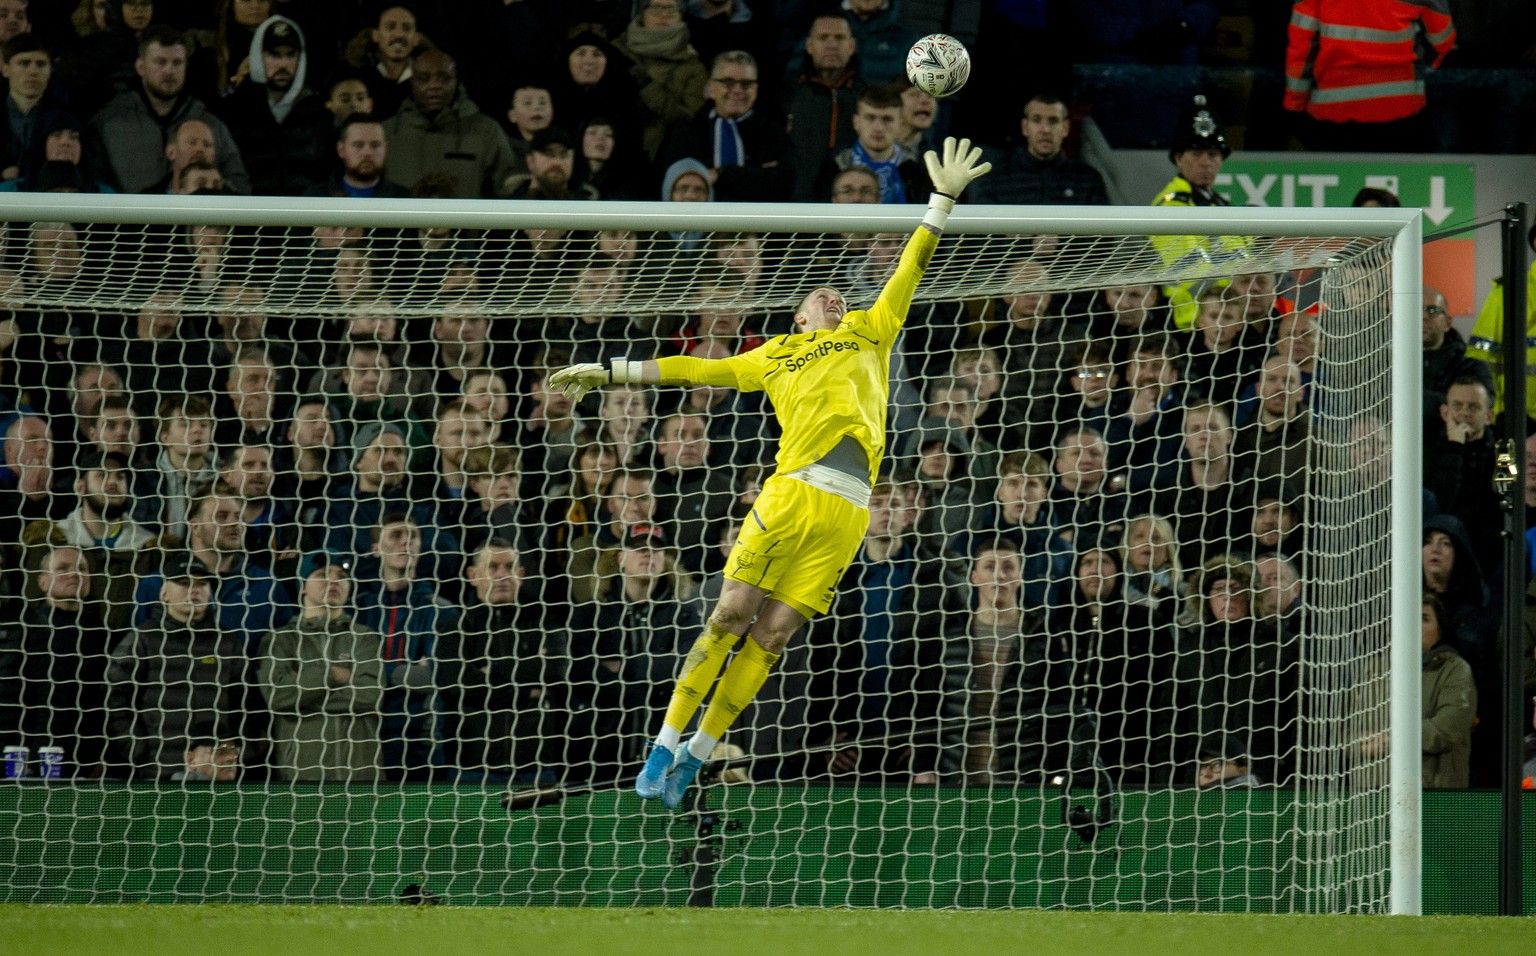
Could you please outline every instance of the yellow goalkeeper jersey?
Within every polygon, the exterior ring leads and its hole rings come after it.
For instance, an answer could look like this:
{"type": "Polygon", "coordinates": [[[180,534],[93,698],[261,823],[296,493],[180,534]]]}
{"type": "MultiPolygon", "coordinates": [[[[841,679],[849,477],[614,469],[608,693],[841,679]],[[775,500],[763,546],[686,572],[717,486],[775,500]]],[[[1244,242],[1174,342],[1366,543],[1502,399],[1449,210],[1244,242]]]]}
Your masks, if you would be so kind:
{"type": "Polygon", "coordinates": [[[899,265],[871,308],[848,312],[834,330],[780,336],[747,353],[713,361],[674,356],[658,360],[663,382],[734,387],[744,392],[765,391],[774,409],[782,432],[776,459],[777,471],[789,472],[820,460],[845,436],[851,436],[863,448],[871,465],[870,480],[874,482],[885,449],[890,352],[905,321],[912,297],[937,245],[938,236],[920,226],[906,244],[899,265]]]}

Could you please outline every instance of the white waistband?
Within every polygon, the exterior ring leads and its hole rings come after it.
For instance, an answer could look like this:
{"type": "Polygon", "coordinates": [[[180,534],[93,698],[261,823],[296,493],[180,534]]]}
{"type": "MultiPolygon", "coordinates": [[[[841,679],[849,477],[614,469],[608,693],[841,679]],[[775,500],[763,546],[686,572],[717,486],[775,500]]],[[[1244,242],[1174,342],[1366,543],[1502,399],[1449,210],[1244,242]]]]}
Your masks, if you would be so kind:
{"type": "Polygon", "coordinates": [[[800,481],[818,489],[846,500],[858,507],[868,509],[871,491],[866,481],[818,463],[812,463],[792,472],[784,473],[784,477],[800,481]]]}

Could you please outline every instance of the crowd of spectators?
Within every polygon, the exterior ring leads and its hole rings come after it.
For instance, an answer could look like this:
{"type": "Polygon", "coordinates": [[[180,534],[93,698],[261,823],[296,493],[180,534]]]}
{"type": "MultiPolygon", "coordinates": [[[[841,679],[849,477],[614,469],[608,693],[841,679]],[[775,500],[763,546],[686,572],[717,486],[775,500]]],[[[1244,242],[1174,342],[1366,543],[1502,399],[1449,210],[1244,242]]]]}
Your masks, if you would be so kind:
{"type": "MultiPolygon", "coordinates": [[[[524,231],[498,244],[430,229],[407,235],[320,228],[298,245],[216,225],[152,233],[127,255],[108,231],[39,222],[0,276],[36,294],[109,273],[140,294],[129,314],[15,310],[0,325],[0,743],[65,745],[73,774],[110,779],[494,782],[619,777],[659,718],[672,675],[710,608],[726,553],[771,466],[777,427],[759,395],[610,386],[575,407],[546,380],[562,364],[649,352],[725,357],[789,331],[787,316],[723,311],[712,292],[750,288],[785,252],[755,234],[524,231]],[[430,318],[394,314],[390,303],[446,301],[497,280],[556,291],[583,306],[579,319],[515,320],[446,307],[430,318]],[[641,280],[679,291],[677,315],[628,315],[624,297],[641,280]],[[299,288],[331,310],[310,320],[268,314],[269,294],[299,288]]],[[[1298,782],[1304,643],[1329,634],[1329,614],[1306,600],[1311,473],[1352,468],[1378,481],[1380,422],[1349,437],[1356,459],[1333,461],[1346,438],[1322,433],[1327,304],[1298,276],[1244,273],[1202,287],[1134,285],[913,308],[897,360],[888,461],[871,499],[869,533],[832,610],[777,673],[733,739],[760,776],[986,784],[1105,774],[1122,787],[1298,782]]],[[[291,195],[913,202],[927,191],[916,158],[940,120],[936,102],[898,80],[909,31],[888,2],[861,0],[783,24],[744,4],[705,0],[368,6],[229,0],[217,4],[85,1],[68,36],[21,31],[0,15],[11,118],[2,175],[26,189],[291,195]]],[[[1499,559],[1497,503],[1487,489],[1496,389],[1431,295],[1426,308],[1426,657],[1437,684],[1435,785],[1464,786],[1495,771],[1472,747],[1472,717],[1494,728],[1491,585],[1499,559]]],[[[1071,125],[1064,102],[1044,94],[1024,104],[1016,145],[974,197],[989,202],[1105,202],[1103,180],[1063,149],[1071,125]]],[[[904,236],[834,237],[796,253],[808,287],[824,278],[862,299],[884,284],[904,236]]],[[[1225,152],[1196,113],[1173,160],[1192,205],[1210,181],[1182,156],[1225,152]]],[[[1059,245],[1043,241],[1014,267],[1021,285],[1039,286],[1059,245]]],[[[1383,743],[1339,742],[1369,760],[1383,743]]]]}

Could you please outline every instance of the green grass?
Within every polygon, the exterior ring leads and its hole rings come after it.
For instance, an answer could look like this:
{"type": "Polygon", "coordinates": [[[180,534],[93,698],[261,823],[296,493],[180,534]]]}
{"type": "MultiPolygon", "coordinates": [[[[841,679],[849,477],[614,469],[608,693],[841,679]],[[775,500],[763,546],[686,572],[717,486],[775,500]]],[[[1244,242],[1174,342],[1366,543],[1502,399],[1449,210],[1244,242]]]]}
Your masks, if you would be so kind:
{"type": "Polygon", "coordinates": [[[286,956],[479,956],[483,954],[721,954],[727,956],[838,956],[843,954],[1001,956],[1018,953],[1070,956],[1196,956],[1201,953],[1294,954],[1301,956],[1419,956],[1529,954],[1536,950],[1536,920],[1481,917],[1416,917],[1204,915],[1020,911],[770,910],[452,908],[228,905],[46,906],[0,905],[0,937],[4,952],[88,956],[242,956],[274,953],[286,956]]]}

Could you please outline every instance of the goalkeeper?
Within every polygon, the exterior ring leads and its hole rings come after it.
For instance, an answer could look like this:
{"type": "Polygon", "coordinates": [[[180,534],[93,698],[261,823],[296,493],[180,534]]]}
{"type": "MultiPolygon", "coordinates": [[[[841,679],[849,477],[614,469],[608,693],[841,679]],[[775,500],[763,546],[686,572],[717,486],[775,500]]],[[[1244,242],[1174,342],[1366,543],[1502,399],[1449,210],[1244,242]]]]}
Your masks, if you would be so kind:
{"type": "Polygon", "coordinates": [[[890,356],[916,288],[957,199],[968,184],[991,169],[967,140],[948,138],[941,158],[931,150],[924,156],[934,188],[922,225],[906,243],[900,264],[871,309],[850,311],[842,294],[831,288],[815,288],[800,302],[793,319],[798,332],[776,338],[743,355],[711,360],[684,356],[572,366],[555,373],[549,381],[577,401],[591,388],[614,383],[728,387],[767,393],[782,429],[774,475],[767,480],[728,558],[720,600],[682,665],[661,730],[635,783],[637,794],[675,809],[715,745],[758,692],[794,633],[809,619],[828,610],[837,585],[859,549],[869,522],[867,506],[885,447],[890,356]],[[713,685],[715,689],[695,735],[684,746],[680,737],[713,685]],[[739,642],[743,645],[721,675],[722,666],[739,642]]]}

